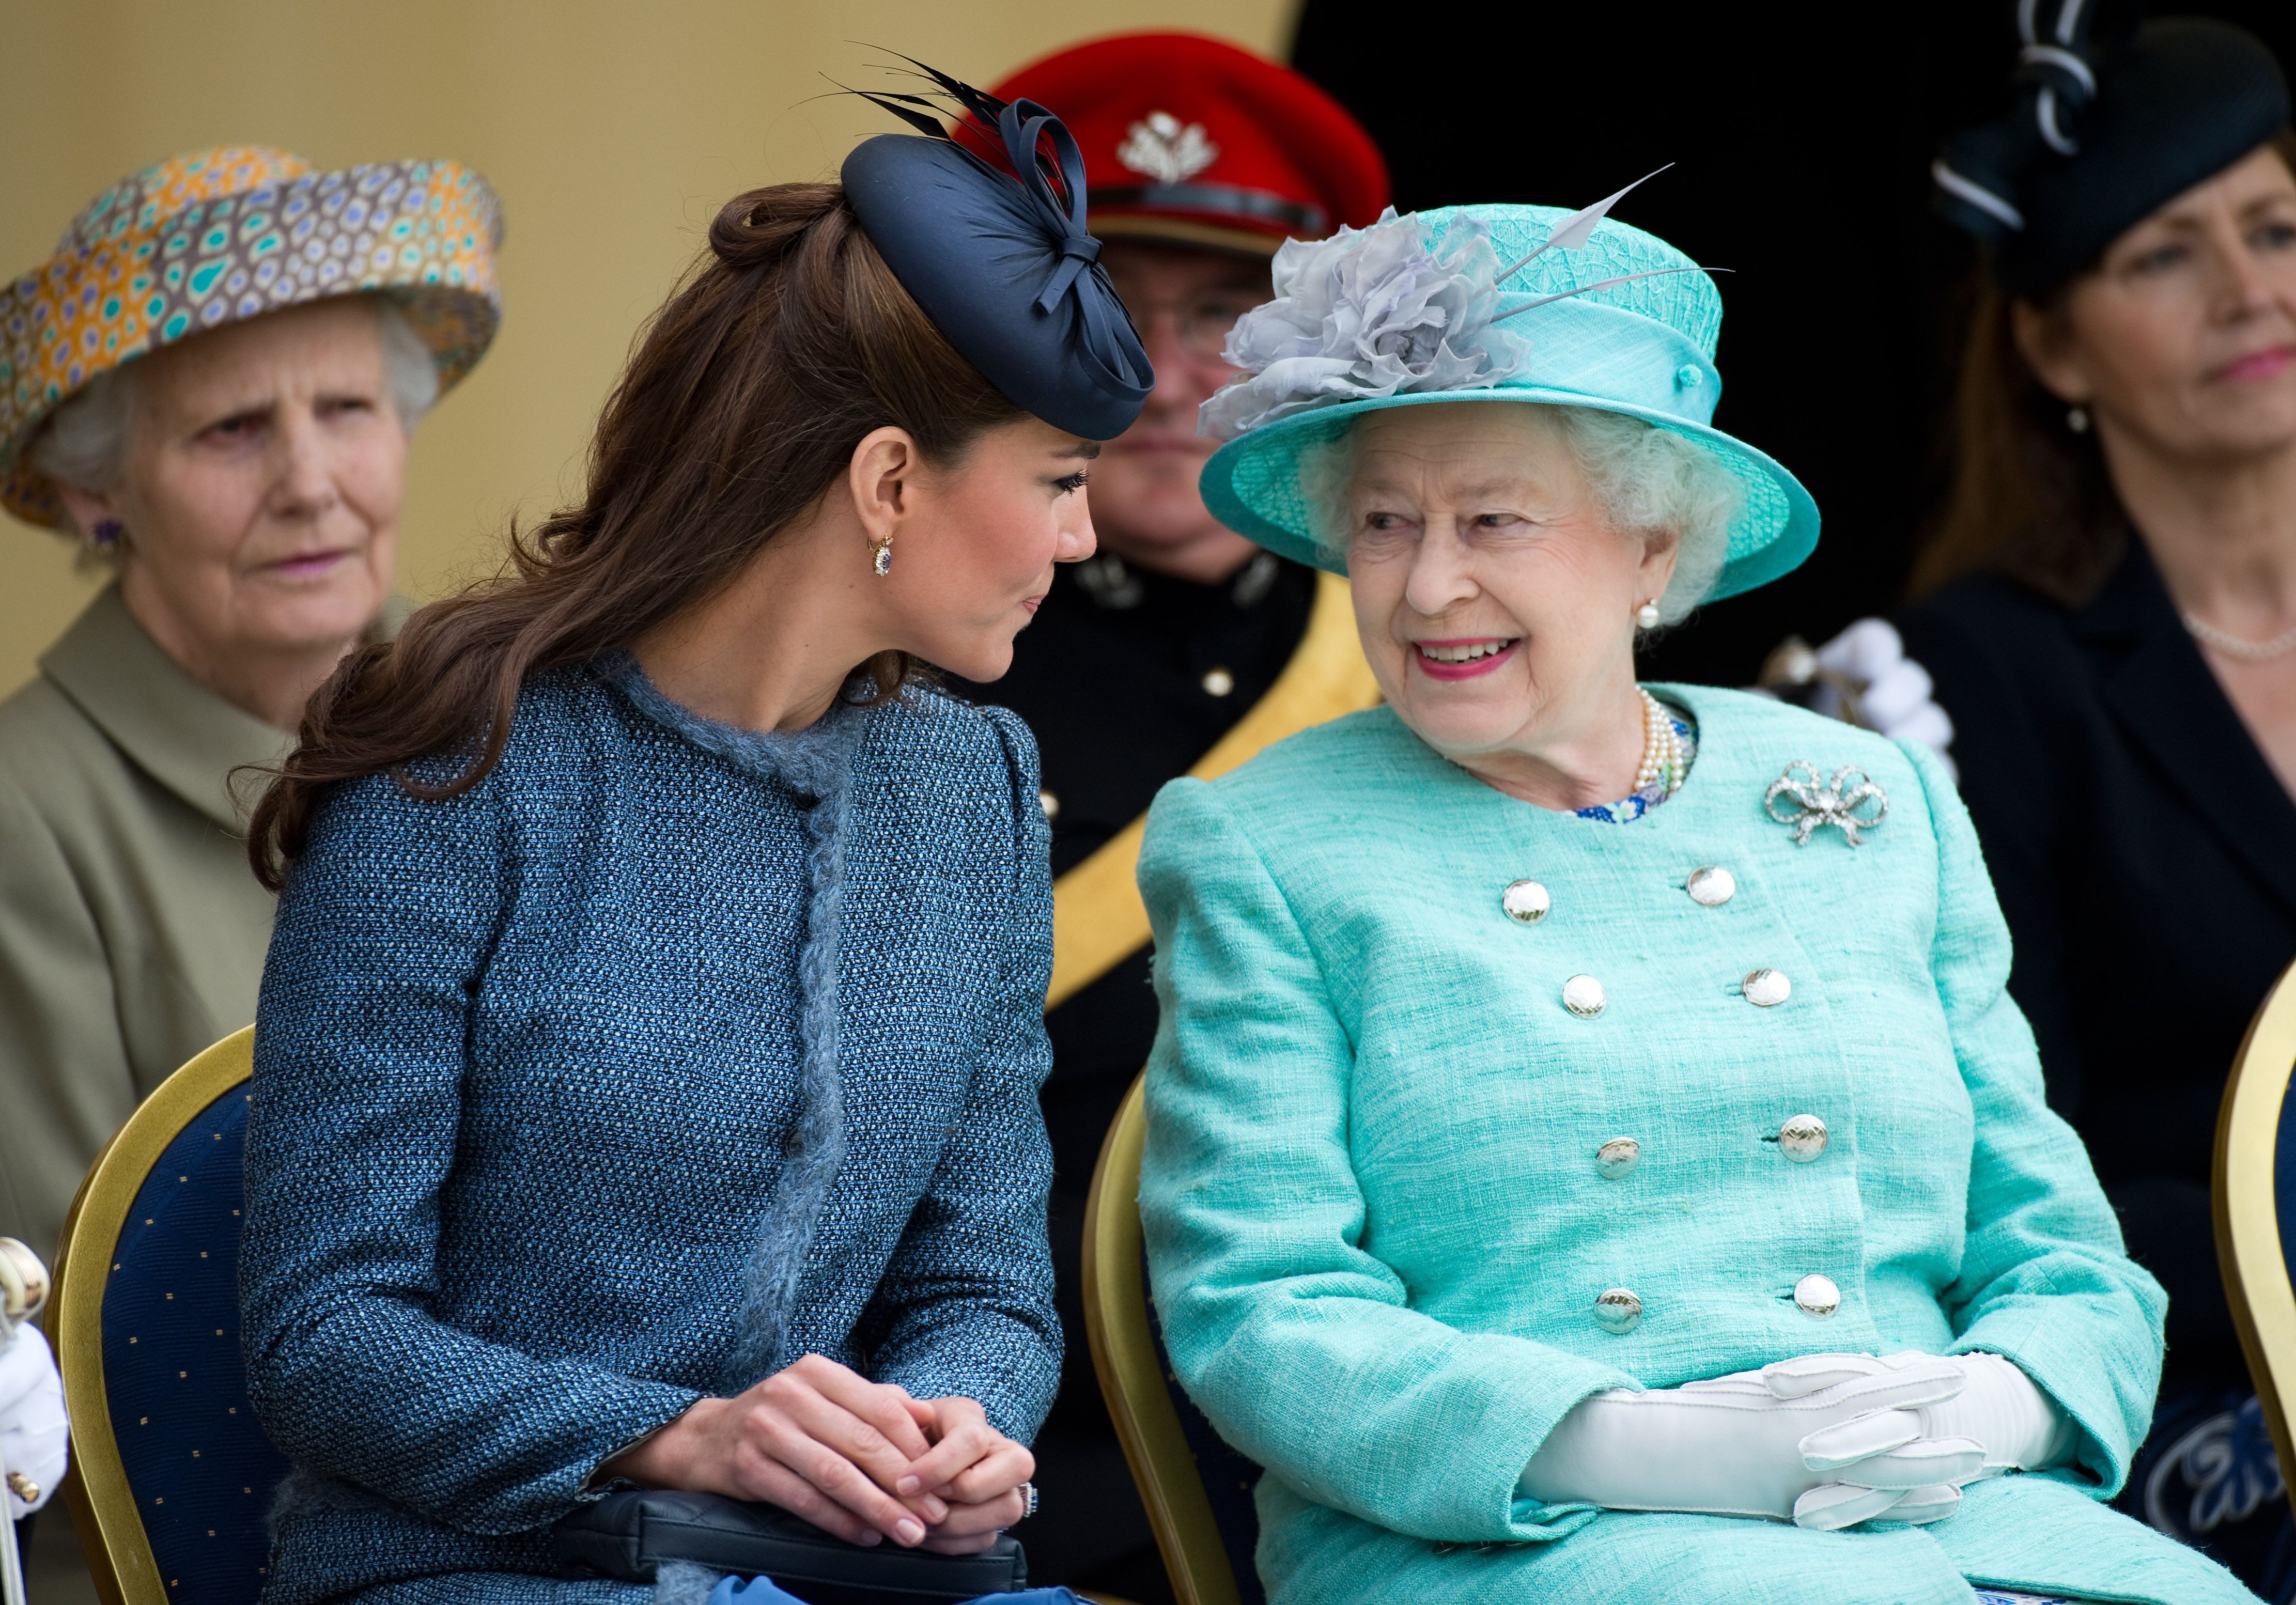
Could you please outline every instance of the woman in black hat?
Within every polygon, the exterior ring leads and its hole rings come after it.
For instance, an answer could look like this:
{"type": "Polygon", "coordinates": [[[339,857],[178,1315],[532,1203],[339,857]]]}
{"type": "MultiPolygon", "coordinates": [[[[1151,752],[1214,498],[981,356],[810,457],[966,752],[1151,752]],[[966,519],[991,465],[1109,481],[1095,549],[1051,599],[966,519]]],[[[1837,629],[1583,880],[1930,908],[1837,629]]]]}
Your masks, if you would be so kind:
{"type": "Polygon", "coordinates": [[[2170,1290],[2166,1372],[2152,1434],[2121,1504],[2218,1555],[2269,1599],[2296,1592],[2296,1538],[2217,1273],[2209,1190],[2214,1128],[2226,1071],[2252,1012],[2296,948],[2296,155],[2285,81],[2268,51],[2238,29],[2200,20],[2154,20],[2117,43],[2090,37],[2086,0],[2026,1],[2019,99],[2011,113],[1956,140],[1934,169],[1948,213],[1988,243],[1988,274],[1963,364],[1954,496],[1915,576],[1926,596],[1901,621],[1956,729],[1961,781],[2016,942],[2011,988],[2037,1032],[2054,1101],[2084,1134],[2136,1257],[2170,1290]]]}

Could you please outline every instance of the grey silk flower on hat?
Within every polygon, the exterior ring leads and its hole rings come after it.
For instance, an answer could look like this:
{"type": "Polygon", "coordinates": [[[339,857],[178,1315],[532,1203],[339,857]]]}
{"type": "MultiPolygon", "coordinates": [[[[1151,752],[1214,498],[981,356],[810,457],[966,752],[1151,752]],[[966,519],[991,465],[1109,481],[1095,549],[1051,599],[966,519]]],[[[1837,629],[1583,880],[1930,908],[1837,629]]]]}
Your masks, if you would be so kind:
{"type": "Polygon", "coordinates": [[[1272,270],[1275,299],[1244,315],[1231,332],[1225,357],[1247,376],[1220,389],[1200,410],[1199,432],[1226,440],[1264,422],[1321,405],[1416,392],[1489,389],[1515,373],[1527,356],[1521,341],[1495,326],[1499,262],[1487,227],[1470,218],[1453,227],[1439,250],[1431,227],[1417,214],[1398,217],[1390,207],[1365,230],[1342,229],[1321,242],[1287,241],[1275,256],[1272,270]]]}
{"type": "Polygon", "coordinates": [[[1429,214],[1396,215],[1391,206],[1365,230],[1345,229],[1321,242],[1287,241],[1271,267],[1275,299],[1242,316],[1231,332],[1225,358],[1244,373],[1201,405],[1198,432],[1226,440],[1290,414],[1341,403],[1384,399],[1400,396],[1494,389],[1518,375],[1530,358],[1528,340],[1496,325],[1525,311],[1646,278],[1715,271],[1687,264],[1666,266],[1530,298],[1500,312],[1501,285],[1551,250],[1575,251],[1586,246],[1613,205],[1656,172],[1561,220],[1537,247],[1503,268],[1486,222],[1472,214],[1459,215],[1439,236],[1429,214]]]}

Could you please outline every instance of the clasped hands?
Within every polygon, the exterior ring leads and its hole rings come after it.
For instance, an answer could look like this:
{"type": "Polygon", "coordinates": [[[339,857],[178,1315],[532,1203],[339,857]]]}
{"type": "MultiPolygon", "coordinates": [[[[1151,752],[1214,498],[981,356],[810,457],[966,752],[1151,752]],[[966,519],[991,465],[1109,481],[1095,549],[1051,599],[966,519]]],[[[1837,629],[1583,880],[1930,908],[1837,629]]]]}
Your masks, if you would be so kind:
{"type": "Polygon", "coordinates": [[[872,1382],[846,1366],[813,1354],[733,1398],[704,1398],[661,1430],[606,1462],[600,1477],[772,1503],[856,1544],[874,1544],[888,1537],[904,1546],[959,1555],[985,1550],[1024,1513],[1022,1486],[1034,1473],[1031,1453],[990,1427],[979,1403],[961,1396],[918,1401],[898,1385],[872,1382]]]}
{"type": "Polygon", "coordinates": [[[1949,1356],[1817,1354],[1669,1389],[1607,1391],[1582,1400],[1556,1425],[1522,1474],[1521,1492],[1545,1503],[1587,1503],[1620,1510],[1685,1511],[1790,1519],[1805,1527],[1835,1530],[1876,1518],[1916,1524],[1939,1520],[1957,1509],[1964,1484],[2010,1470],[2045,1469],[2070,1453],[2074,1431],[2062,1412],[2012,1362],[1987,1353],[1949,1356]]]}

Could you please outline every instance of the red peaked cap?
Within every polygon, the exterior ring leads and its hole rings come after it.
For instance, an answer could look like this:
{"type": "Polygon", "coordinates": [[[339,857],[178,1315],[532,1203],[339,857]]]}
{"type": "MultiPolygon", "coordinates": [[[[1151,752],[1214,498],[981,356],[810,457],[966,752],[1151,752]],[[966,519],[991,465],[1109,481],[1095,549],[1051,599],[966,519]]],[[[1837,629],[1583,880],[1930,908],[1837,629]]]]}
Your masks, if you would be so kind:
{"type": "Polygon", "coordinates": [[[1214,38],[1183,33],[1133,33],[1103,38],[1050,55],[1014,73],[989,92],[1002,100],[1031,99],[1055,112],[1077,139],[1086,164],[1090,228],[1099,237],[1146,237],[1267,256],[1286,238],[1321,238],[1342,225],[1361,227],[1374,222],[1390,200],[1387,165],[1368,135],[1338,102],[1303,77],[1279,64],[1214,38]]]}

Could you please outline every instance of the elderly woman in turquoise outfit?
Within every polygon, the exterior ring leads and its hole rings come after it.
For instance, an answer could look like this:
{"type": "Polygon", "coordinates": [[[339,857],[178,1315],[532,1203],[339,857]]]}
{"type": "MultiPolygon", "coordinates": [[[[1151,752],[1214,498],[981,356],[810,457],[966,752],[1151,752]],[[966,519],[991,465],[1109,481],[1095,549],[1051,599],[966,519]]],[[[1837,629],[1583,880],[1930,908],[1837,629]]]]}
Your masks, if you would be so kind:
{"type": "Polygon", "coordinates": [[[1397,218],[1278,258],[1275,300],[1238,325],[1229,353],[1245,374],[1206,405],[1208,504],[1269,548],[1346,572],[1385,706],[1298,735],[1217,782],[1175,781],[1152,812],[1139,873],[1155,927],[1162,1025],[1149,1072],[1143,1208],[1155,1296],[1178,1378],[1228,1440],[1261,1464],[1259,1568],[1275,1605],[1597,1599],[1928,1605],[2005,1596],[2192,1604],[2251,1597],[2223,1570],[2105,1508],[2146,1428],[2161,1362],[2163,1295],[2129,1259],[2078,1140],[2046,1106],[2031,1035],[2004,988],[2010,946],[1975,839],[1947,773],[1931,753],[1744,693],[1636,683],[1636,635],[1788,571],[1815,545],[1816,509],[1784,468],[1712,427],[1719,297],[1681,252],[1605,217],[1609,201],[1574,215],[1537,207],[1469,207],[1397,218]]]}

